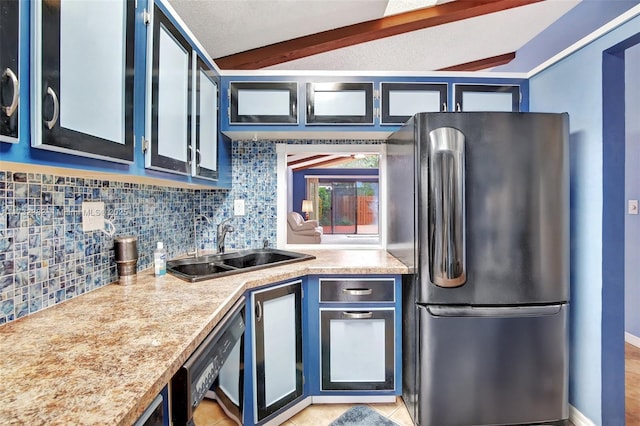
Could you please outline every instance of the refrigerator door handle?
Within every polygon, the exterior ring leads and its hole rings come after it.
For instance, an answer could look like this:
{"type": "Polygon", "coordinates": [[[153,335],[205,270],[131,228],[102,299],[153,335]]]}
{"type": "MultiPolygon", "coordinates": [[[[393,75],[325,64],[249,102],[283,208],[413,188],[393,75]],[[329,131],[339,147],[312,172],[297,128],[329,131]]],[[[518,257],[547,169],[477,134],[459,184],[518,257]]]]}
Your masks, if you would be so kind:
{"type": "Polygon", "coordinates": [[[475,317],[510,318],[552,315],[557,315],[565,304],[553,304],[555,305],[533,306],[501,307],[479,307],[457,306],[433,305],[426,306],[427,311],[433,316],[440,317],[475,317]]]}
{"type": "Polygon", "coordinates": [[[463,133],[456,129],[448,127],[440,127],[429,132],[428,221],[429,243],[429,271],[432,282],[437,286],[446,287],[457,287],[463,285],[466,281],[465,213],[465,137],[463,133]]]}

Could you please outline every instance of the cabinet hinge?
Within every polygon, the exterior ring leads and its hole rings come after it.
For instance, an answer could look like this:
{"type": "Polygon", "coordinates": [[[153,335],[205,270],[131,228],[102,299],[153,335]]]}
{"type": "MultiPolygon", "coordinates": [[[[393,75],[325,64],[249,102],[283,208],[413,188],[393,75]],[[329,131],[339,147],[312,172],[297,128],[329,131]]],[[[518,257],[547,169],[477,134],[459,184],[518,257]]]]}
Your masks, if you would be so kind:
{"type": "Polygon", "coordinates": [[[373,98],[375,99],[379,99],[380,97],[380,90],[376,89],[374,89],[373,92],[373,98]]]}
{"type": "Polygon", "coordinates": [[[149,141],[143,137],[141,137],[141,144],[143,153],[146,153],[149,148],[149,141]]]}
{"type": "Polygon", "coordinates": [[[149,25],[151,22],[151,15],[147,10],[146,8],[145,8],[142,15],[143,21],[145,25],[149,25]]]}
{"type": "Polygon", "coordinates": [[[381,119],[381,109],[376,107],[373,112],[374,113],[374,117],[377,117],[380,121],[381,119]]]}

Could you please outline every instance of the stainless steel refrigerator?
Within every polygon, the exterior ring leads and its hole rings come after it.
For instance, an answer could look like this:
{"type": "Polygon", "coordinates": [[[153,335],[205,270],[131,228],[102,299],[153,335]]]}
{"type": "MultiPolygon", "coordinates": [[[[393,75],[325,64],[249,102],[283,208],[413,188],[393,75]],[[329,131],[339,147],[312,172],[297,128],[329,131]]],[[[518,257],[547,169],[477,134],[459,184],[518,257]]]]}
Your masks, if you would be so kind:
{"type": "Polygon", "coordinates": [[[568,115],[539,113],[462,112],[458,113],[418,113],[388,139],[388,250],[411,269],[403,284],[403,397],[416,425],[488,425],[550,423],[563,424],[568,417],[569,212],[568,115]]]}

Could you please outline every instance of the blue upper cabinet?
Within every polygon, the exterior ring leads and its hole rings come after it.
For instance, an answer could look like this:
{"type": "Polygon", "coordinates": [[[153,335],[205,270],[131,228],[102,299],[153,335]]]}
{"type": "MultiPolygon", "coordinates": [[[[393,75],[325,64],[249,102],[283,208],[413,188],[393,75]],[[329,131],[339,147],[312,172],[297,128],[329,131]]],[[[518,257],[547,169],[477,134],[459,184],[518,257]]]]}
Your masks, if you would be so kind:
{"type": "Polygon", "coordinates": [[[218,170],[218,142],[219,120],[219,80],[211,68],[195,51],[193,57],[195,69],[193,76],[194,94],[192,98],[194,106],[194,118],[193,122],[194,130],[192,137],[192,148],[195,152],[192,171],[192,175],[206,179],[217,180],[219,175],[218,170]]]}
{"type": "Polygon", "coordinates": [[[273,125],[282,124],[286,125],[298,123],[297,107],[298,103],[298,82],[280,82],[262,81],[260,82],[229,82],[229,105],[227,118],[229,123],[236,124],[260,124],[273,125]]]}
{"type": "Polygon", "coordinates": [[[2,0],[0,4],[0,141],[15,143],[19,141],[19,121],[20,79],[19,56],[20,34],[20,19],[21,9],[19,0],[2,0]]]}
{"type": "Polygon", "coordinates": [[[461,111],[470,112],[477,111],[510,112],[517,112],[521,110],[521,96],[520,87],[516,85],[496,85],[474,84],[455,84],[455,111],[461,111]]]}
{"type": "Polygon", "coordinates": [[[374,125],[373,83],[369,82],[319,83],[309,81],[306,85],[306,123],[310,125],[325,124],[351,124],[374,125]]]}
{"type": "Polygon", "coordinates": [[[135,11],[134,0],[99,1],[52,0],[46,1],[33,1],[32,56],[32,146],[117,162],[131,163],[134,159],[134,137],[133,132],[134,88],[133,84],[135,11]],[[93,56],[88,52],[100,52],[93,56]]]}
{"type": "Polygon", "coordinates": [[[153,6],[150,48],[148,52],[149,60],[147,67],[148,78],[147,93],[147,124],[148,128],[147,139],[151,143],[145,147],[146,155],[146,167],[184,174],[190,174],[192,122],[192,83],[191,79],[192,57],[192,49],[188,41],[158,5],[153,6]]]}
{"type": "Polygon", "coordinates": [[[417,112],[455,112],[456,96],[462,96],[461,105],[476,110],[494,111],[507,106],[509,110],[528,111],[528,81],[524,78],[470,77],[468,73],[445,76],[440,73],[434,76],[350,76],[304,75],[300,76],[265,74],[257,73],[244,75],[222,76],[222,110],[229,113],[221,115],[221,132],[232,139],[276,140],[289,139],[364,139],[379,140],[384,139],[417,112]],[[295,99],[300,106],[297,112],[295,99]],[[244,102],[242,90],[246,90],[244,102]],[[297,93],[292,92],[297,86],[297,93]]]}
{"type": "Polygon", "coordinates": [[[403,83],[399,83],[381,82],[381,124],[399,125],[405,122],[415,114],[421,112],[432,112],[447,111],[447,97],[448,85],[445,83],[429,83],[425,82],[403,83]]]}

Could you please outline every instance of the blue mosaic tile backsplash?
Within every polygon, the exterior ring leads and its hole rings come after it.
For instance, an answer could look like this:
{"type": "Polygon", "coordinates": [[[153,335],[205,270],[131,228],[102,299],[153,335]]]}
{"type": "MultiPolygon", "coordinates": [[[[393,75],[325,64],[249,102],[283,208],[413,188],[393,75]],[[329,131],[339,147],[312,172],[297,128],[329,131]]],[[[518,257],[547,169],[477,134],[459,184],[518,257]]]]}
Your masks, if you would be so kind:
{"type": "MultiPolygon", "coordinates": [[[[13,172],[0,170],[0,325],[88,292],[117,280],[112,237],[100,231],[82,232],[82,201],[104,201],[106,217],[116,226],[115,236],[138,235],[138,271],[151,267],[153,251],[157,241],[163,241],[170,258],[194,251],[194,214],[203,214],[210,219],[210,224],[202,218],[196,221],[197,244],[200,249],[213,250],[216,243],[215,228],[224,218],[230,218],[234,231],[227,236],[226,247],[230,249],[261,247],[266,238],[271,246],[276,246],[276,178],[277,156],[275,143],[267,141],[234,141],[232,145],[232,190],[197,190],[69,177],[46,174],[13,172]],[[233,217],[233,199],[244,199],[246,215],[233,217]]],[[[310,143],[306,141],[288,141],[288,143],[310,143]]]]}

